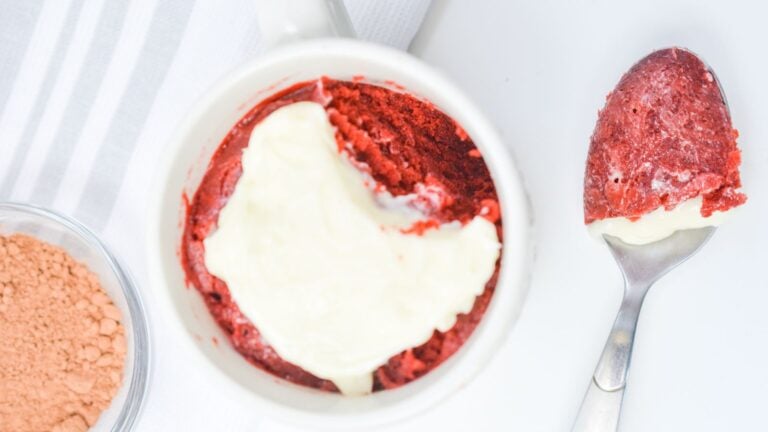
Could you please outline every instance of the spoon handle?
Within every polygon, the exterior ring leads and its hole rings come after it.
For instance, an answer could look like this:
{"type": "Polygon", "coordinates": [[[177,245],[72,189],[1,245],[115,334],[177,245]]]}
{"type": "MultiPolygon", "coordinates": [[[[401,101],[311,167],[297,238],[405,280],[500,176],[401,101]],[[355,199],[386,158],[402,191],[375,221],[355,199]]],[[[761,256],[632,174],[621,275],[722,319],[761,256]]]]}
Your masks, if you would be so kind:
{"type": "Polygon", "coordinates": [[[623,300],[612,329],[604,348],[594,374],[594,382],[605,391],[616,391],[624,388],[630,363],[637,323],[644,298],[649,286],[633,286],[627,283],[623,300]]]}
{"type": "Polygon", "coordinates": [[[626,382],[626,378],[630,362],[635,333],[640,311],[645,296],[651,284],[632,284],[625,281],[625,294],[616,319],[603,351],[573,427],[572,432],[611,432],[617,430],[626,382]]]}
{"type": "Polygon", "coordinates": [[[618,425],[623,397],[624,393],[624,389],[610,392],[605,391],[598,386],[593,379],[591,381],[572,429],[572,432],[613,432],[618,430],[618,425]]]}

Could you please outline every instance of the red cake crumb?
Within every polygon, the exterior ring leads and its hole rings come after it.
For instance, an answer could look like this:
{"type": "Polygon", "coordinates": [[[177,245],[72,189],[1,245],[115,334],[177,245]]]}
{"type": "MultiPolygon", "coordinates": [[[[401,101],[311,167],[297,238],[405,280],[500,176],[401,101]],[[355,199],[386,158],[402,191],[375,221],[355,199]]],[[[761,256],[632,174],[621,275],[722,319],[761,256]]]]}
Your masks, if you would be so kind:
{"type": "MultiPolygon", "coordinates": [[[[189,282],[201,292],[212,315],[228,335],[235,349],[256,366],[294,383],[329,391],[338,391],[331,381],[321,379],[285,361],[262,339],[258,330],[238,308],[225,283],[209,273],[204,264],[204,239],[215,229],[220,211],[226,203],[242,173],[241,160],[242,151],[248,144],[252,130],[261,120],[280,107],[300,101],[311,101],[323,104],[335,129],[339,150],[375,179],[377,192],[385,189],[395,196],[421,192],[433,186],[441,191],[438,203],[419,202],[430,211],[429,219],[410,228],[407,232],[417,235],[444,222],[457,221],[465,223],[480,214],[495,223],[500,240],[502,225],[497,195],[487,167],[475,145],[459,125],[431,104],[404,93],[369,84],[322,78],[318,80],[297,84],[272,96],[255,107],[234,126],[214,154],[202,182],[188,205],[181,250],[181,260],[189,282]]],[[[444,333],[436,331],[429,341],[395,356],[374,373],[374,390],[390,389],[408,383],[433,369],[458,350],[474,330],[488,306],[496,285],[499,268],[498,260],[495,272],[469,313],[459,315],[453,328],[444,333]]]]}
{"type": "Polygon", "coordinates": [[[634,220],[662,206],[669,211],[682,202],[701,196],[703,200],[701,215],[706,217],[717,211],[724,211],[744,203],[747,197],[736,190],[741,186],[739,173],[740,153],[736,143],[738,134],[731,124],[731,118],[715,77],[698,57],[685,49],[671,48],[654,52],[635,64],[622,78],[613,92],[608,95],[605,106],[600,113],[591,141],[585,176],[584,195],[584,215],[586,224],[605,218],[624,217],[634,220]]]}

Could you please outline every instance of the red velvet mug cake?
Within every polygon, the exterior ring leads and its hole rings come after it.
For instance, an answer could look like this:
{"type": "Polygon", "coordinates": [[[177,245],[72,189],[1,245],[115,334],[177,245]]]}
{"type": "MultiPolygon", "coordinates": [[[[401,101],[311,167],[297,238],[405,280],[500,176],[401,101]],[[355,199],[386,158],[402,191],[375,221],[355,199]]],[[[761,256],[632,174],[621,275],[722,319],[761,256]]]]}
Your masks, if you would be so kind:
{"type": "Polygon", "coordinates": [[[161,294],[156,300],[175,318],[167,323],[184,336],[177,347],[190,361],[209,365],[231,392],[264,412],[293,423],[337,430],[343,427],[361,429],[414,415],[455,393],[479,373],[498,350],[524,304],[531,255],[529,207],[521,181],[505,144],[479,109],[457,87],[428,66],[404,52],[354,40],[328,39],[296,43],[270,52],[231,74],[194,106],[167,147],[150,218],[148,252],[149,272],[161,294]]]}
{"type": "Polygon", "coordinates": [[[216,150],[196,191],[188,199],[180,256],[188,280],[202,294],[207,307],[236,350],[255,366],[295,384],[352,395],[399,387],[430,372],[457,351],[476,328],[492,298],[498,277],[501,251],[502,220],[496,188],[480,151],[461,126],[431,103],[394,88],[324,77],[292,85],[264,99],[235,124],[216,150]]]}
{"type": "Polygon", "coordinates": [[[669,48],[656,51],[643,58],[627,72],[606,99],[605,107],[601,110],[591,141],[584,182],[584,219],[591,232],[597,236],[608,234],[634,244],[644,244],[660,240],[679,230],[720,225],[731,210],[745,203],[747,198],[740,190],[741,184],[739,168],[742,154],[737,144],[738,131],[733,128],[728,107],[714,74],[694,53],[681,48],[669,48]]]}

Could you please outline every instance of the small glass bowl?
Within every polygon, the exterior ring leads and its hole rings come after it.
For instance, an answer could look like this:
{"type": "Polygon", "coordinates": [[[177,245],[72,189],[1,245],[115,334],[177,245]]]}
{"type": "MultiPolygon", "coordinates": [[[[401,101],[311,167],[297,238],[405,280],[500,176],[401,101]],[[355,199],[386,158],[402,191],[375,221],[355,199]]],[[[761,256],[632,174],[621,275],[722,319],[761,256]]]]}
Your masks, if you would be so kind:
{"type": "Polygon", "coordinates": [[[149,337],[146,317],[139,294],[129,275],[96,236],[79,222],[52,211],[30,205],[14,203],[0,203],[0,235],[8,235],[17,233],[29,235],[64,249],[74,258],[85,265],[98,276],[103,288],[123,314],[122,322],[126,331],[127,350],[123,382],[117,394],[108,408],[104,410],[91,431],[101,431],[124,432],[132,430],[146,396],[150,364],[149,337]]]}

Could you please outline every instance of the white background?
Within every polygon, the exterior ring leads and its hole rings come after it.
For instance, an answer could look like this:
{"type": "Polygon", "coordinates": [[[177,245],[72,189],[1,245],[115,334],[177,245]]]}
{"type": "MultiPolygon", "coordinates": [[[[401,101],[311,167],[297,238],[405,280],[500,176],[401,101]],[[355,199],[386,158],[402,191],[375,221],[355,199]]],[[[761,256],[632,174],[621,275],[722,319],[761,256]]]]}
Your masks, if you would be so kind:
{"type": "MultiPolygon", "coordinates": [[[[529,297],[520,320],[492,363],[476,380],[446,402],[419,417],[386,429],[391,431],[464,430],[568,431],[620,301],[621,277],[607,250],[588,236],[582,224],[581,183],[589,138],[604,97],[631,64],[655,48],[680,44],[698,53],[715,69],[727,93],[744,158],[743,179],[750,200],[697,257],[660,281],[650,292],[642,314],[621,425],[622,431],[768,431],[768,312],[768,282],[765,277],[768,203],[768,65],[766,9],[761,2],[573,1],[435,1],[411,50],[455,80],[486,112],[512,148],[531,197],[536,224],[537,251],[529,297]]],[[[184,364],[184,352],[172,353],[171,339],[154,341],[162,346],[163,356],[156,361],[150,396],[138,430],[294,431],[299,430],[259,416],[231,386],[208,380],[207,366],[184,364]]]]}

